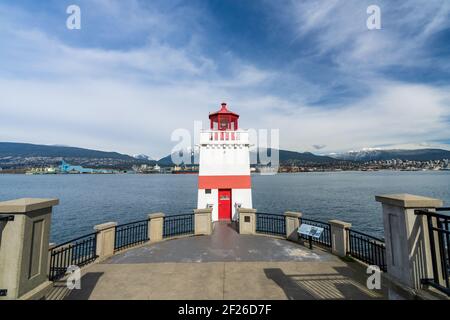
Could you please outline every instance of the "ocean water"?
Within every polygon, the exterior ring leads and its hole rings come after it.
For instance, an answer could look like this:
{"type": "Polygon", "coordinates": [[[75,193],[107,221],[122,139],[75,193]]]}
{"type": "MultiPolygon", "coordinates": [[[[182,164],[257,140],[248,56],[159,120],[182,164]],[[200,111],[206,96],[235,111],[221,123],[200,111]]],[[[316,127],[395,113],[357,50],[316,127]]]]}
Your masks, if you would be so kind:
{"type": "MultiPolygon", "coordinates": [[[[58,243],[92,232],[95,224],[111,221],[124,223],[147,218],[147,213],[160,212],[168,214],[191,213],[196,204],[197,194],[197,175],[147,175],[127,174],[105,175],[17,175],[1,174],[0,179],[0,201],[24,197],[47,197],[60,199],[60,204],[54,208],[51,230],[51,241],[58,243]]],[[[261,212],[280,213],[289,210],[299,210],[308,218],[326,221],[330,219],[336,219],[351,222],[356,230],[379,236],[383,235],[381,204],[374,201],[375,195],[393,193],[410,193],[443,199],[445,205],[450,206],[450,171],[403,172],[393,171],[378,171],[376,172],[344,172],[280,174],[270,176],[252,175],[254,208],[261,212]]]]}

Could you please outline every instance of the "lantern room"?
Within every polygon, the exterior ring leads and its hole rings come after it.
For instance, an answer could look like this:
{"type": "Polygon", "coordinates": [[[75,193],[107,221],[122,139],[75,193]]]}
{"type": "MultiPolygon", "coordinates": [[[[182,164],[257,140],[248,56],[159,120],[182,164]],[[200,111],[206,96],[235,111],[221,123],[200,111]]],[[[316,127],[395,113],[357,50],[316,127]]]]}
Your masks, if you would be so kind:
{"type": "Polygon", "coordinates": [[[238,129],[238,121],[239,115],[228,110],[226,103],[222,103],[219,111],[212,113],[211,112],[209,116],[210,122],[210,129],[213,130],[229,131],[234,131],[238,129]]]}

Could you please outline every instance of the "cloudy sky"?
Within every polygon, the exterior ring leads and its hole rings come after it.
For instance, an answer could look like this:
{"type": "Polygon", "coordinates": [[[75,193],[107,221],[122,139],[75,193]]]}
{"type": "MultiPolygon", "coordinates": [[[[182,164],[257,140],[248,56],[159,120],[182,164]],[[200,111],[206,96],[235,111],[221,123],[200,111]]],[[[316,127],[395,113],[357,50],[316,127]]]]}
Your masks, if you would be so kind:
{"type": "Polygon", "coordinates": [[[171,141],[171,133],[178,128],[193,130],[194,120],[203,120],[206,127],[208,112],[218,110],[221,102],[226,101],[232,110],[241,115],[241,127],[280,129],[280,147],[287,150],[308,151],[322,154],[366,148],[415,147],[437,146],[450,149],[450,1],[424,0],[393,1],[337,0],[309,1],[173,0],[69,0],[2,0],[0,4],[0,141],[8,141],[68,145],[133,154],[142,153],[158,158],[167,155],[176,143],[171,141]],[[381,8],[382,30],[367,30],[367,6],[375,4],[381,8]],[[75,4],[81,8],[81,30],[70,30],[66,28],[67,6],[75,4]]]}

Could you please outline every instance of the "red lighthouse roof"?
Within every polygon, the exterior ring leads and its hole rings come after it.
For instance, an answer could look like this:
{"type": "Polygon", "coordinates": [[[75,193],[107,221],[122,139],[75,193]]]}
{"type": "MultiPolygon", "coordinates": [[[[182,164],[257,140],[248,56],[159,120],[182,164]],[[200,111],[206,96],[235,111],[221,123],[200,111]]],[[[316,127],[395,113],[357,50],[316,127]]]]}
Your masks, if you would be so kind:
{"type": "Polygon", "coordinates": [[[225,115],[233,115],[237,117],[239,117],[239,115],[233,112],[228,110],[227,108],[227,104],[225,103],[221,103],[221,108],[220,110],[213,113],[210,113],[209,118],[210,118],[219,114],[225,115]]]}
{"type": "Polygon", "coordinates": [[[213,130],[238,130],[238,121],[239,115],[235,113],[228,110],[226,103],[222,103],[219,111],[209,114],[210,124],[210,128],[213,130]]]}

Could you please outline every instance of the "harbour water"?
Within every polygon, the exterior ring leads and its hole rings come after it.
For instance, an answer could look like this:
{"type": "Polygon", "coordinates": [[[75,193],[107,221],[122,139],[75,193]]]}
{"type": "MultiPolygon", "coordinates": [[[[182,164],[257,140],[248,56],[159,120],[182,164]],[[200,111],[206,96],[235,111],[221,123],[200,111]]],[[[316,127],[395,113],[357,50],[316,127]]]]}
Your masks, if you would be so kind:
{"type": "MultiPolygon", "coordinates": [[[[148,175],[128,174],[104,175],[17,175],[1,174],[0,179],[0,201],[24,197],[48,197],[60,199],[60,204],[54,208],[51,232],[51,241],[58,243],[92,232],[95,224],[111,221],[123,223],[146,218],[147,213],[162,212],[168,214],[191,213],[197,202],[197,175],[166,175],[152,174],[148,175]]],[[[354,229],[378,236],[383,236],[381,213],[381,205],[374,200],[375,194],[402,193],[410,193],[443,199],[445,205],[450,206],[450,171],[403,172],[397,171],[378,171],[376,172],[341,172],[258,175],[252,175],[254,208],[261,212],[280,213],[289,210],[300,210],[308,218],[326,221],[330,219],[337,219],[353,223],[354,229]]]]}

